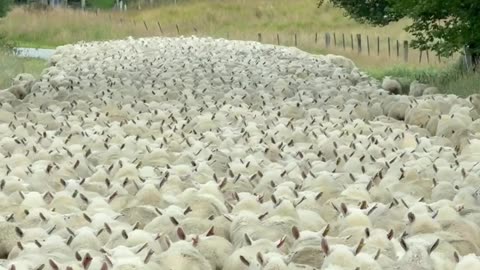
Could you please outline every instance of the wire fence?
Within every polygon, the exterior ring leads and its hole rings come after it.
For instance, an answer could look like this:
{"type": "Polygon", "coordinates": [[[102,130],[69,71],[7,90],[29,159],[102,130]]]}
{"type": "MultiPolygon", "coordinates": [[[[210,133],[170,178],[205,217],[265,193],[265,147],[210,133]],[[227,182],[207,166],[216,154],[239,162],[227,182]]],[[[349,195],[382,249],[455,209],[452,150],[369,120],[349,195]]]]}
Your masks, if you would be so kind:
{"type": "Polygon", "coordinates": [[[158,21],[151,21],[109,17],[111,21],[115,21],[120,26],[125,26],[129,24],[136,28],[141,28],[145,36],[149,35],[170,36],[168,37],[193,35],[200,36],[209,36],[220,38],[246,40],[257,41],[262,43],[287,46],[293,46],[307,49],[319,52],[332,52],[339,53],[344,52],[349,55],[354,54],[369,57],[379,57],[383,59],[389,59],[396,62],[413,63],[433,65],[442,65],[454,58],[453,56],[447,58],[438,56],[436,53],[428,50],[421,50],[410,48],[410,40],[397,39],[392,37],[359,33],[327,32],[306,33],[302,32],[275,33],[269,32],[243,33],[227,33],[219,34],[218,32],[204,31],[194,26],[186,27],[176,24],[170,24],[166,27],[158,21]]]}

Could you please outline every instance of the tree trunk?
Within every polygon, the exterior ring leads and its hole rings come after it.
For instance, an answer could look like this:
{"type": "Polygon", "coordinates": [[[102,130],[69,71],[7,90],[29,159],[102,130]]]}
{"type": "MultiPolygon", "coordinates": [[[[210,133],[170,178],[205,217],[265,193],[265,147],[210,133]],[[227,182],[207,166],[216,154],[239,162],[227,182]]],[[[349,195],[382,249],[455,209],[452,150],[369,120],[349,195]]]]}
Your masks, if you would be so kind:
{"type": "Polygon", "coordinates": [[[473,64],[472,68],[474,72],[479,72],[480,70],[480,53],[476,52],[472,53],[472,66],[473,64]]]}
{"type": "Polygon", "coordinates": [[[465,63],[468,70],[471,71],[475,72],[480,71],[480,47],[479,45],[478,47],[476,43],[469,43],[465,48],[465,63]]]}

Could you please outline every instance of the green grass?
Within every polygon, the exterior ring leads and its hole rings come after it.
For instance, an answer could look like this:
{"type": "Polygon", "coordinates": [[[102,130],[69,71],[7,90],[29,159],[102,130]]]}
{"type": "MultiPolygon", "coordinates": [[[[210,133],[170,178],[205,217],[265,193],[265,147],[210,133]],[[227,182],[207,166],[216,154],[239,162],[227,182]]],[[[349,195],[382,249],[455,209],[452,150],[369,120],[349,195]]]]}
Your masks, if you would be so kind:
{"type": "MultiPolygon", "coordinates": [[[[396,57],[396,40],[403,41],[411,38],[402,28],[409,23],[406,19],[381,28],[360,24],[344,16],[343,11],[327,4],[316,9],[317,0],[202,0],[178,1],[178,5],[166,4],[169,0],[162,0],[156,8],[137,10],[132,1],[127,13],[104,11],[98,13],[59,9],[54,9],[47,11],[31,11],[20,8],[13,9],[6,18],[0,19],[0,33],[4,33],[7,40],[13,41],[19,46],[52,48],[60,45],[82,41],[104,40],[124,38],[128,36],[143,37],[161,35],[157,24],[161,25],[164,36],[177,36],[176,25],[180,26],[180,35],[190,35],[220,37],[241,40],[257,40],[257,33],[262,33],[262,43],[277,44],[276,36],[279,35],[281,45],[294,46],[294,37],[296,33],[299,48],[312,53],[323,54],[330,53],[343,55],[353,60],[357,66],[369,72],[373,76],[381,80],[386,75],[401,77],[404,84],[415,79],[438,86],[444,93],[456,93],[463,96],[479,91],[479,75],[467,75],[462,72],[450,61],[439,62],[434,56],[429,63],[416,61],[419,57],[419,52],[412,49],[409,53],[409,63],[404,63],[402,56],[396,57]],[[366,50],[360,54],[351,49],[350,36],[361,32],[366,46],[365,36],[369,35],[372,48],[371,56],[367,55],[366,50]],[[342,34],[345,34],[346,51],[341,46],[326,48],[324,40],[324,32],[336,33],[337,44],[342,43],[342,34]],[[376,37],[381,37],[381,55],[376,55],[376,37]],[[392,56],[387,53],[387,37],[392,37],[392,56]],[[318,33],[318,42],[315,42],[315,33],[318,33]],[[146,22],[148,29],[143,26],[146,22]]],[[[93,0],[95,6],[108,7],[114,0],[93,0]]],[[[25,62],[20,70],[29,69],[32,64],[27,60],[20,60],[25,62]]],[[[137,3],[148,3],[148,0],[138,0],[137,3]]],[[[10,78],[11,74],[6,76],[0,71],[5,78],[10,78]]]]}
{"type": "Polygon", "coordinates": [[[367,69],[367,72],[374,78],[381,80],[386,76],[390,76],[396,79],[401,83],[404,93],[407,94],[409,85],[413,80],[415,80],[435,86],[444,94],[454,94],[462,97],[466,97],[472,94],[480,94],[480,73],[472,73],[466,72],[461,65],[460,60],[456,63],[452,63],[448,67],[440,68],[415,68],[407,66],[397,66],[387,69],[367,69]]]}
{"type": "Polygon", "coordinates": [[[110,9],[114,6],[115,2],[114,0],[87,0],[87,5],[94,8],[105,9],[110,9]]]}
{"type": "Polygon", "coordinates": [[[37,77],[38,77],[46,65],[46,62],[43,60],[28,58],[20,58],[15,56],[8,52],[4,49],[0,49],[0,89],[8,88],[11,84],[12,79],[19,73],[29,73],[37,77]]]}

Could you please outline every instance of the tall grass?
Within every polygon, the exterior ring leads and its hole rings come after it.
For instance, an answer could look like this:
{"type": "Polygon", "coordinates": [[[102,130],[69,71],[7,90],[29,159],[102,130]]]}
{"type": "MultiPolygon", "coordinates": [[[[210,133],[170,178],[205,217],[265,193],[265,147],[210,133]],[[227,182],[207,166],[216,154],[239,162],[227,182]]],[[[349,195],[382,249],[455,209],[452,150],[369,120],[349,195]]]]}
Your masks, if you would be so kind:
{"type": "Polygon", "coordinates": [[[448,67],[438,68],[439,67],[420,68],[415,68],[401,65],[386,69],[376,68],[372,68],[368,69],[368,72],[371,76],[380,80],[385,76],[391,76],[399,80],[404,88],[404,92],[408,94],[408,86],[411,81],[415,80],[435,86],[443,93],[448,94],[453,94],[464,97],[473,94],[480,94],[480,73],[467,72],[464,68],[463,63],[460,59],[456,62],[452,62],[448,67]]]}
{"type": "Polygon", "coordinates": [[[45,61],[43,60],[27,58],[20,58],[15,56],[11,53],[5,49],[0,48],[0,89],[8,88],[11,84],[11,80],[19,73],[29,73],[37,77],[40,76],[39,75],[45,67],[45,61]]]}
{"type": "Polygon", "coordinates": [[[451,60],[443,59],[440,63],[434,55],[430,53],[430,63],[425,62],[426,57],[419,63],[419,52],[414,50],[409,51],[409,60],[406,64],[403,59],[403,48],[400,48],[400,57],[397,57],[396,41],[410,40],[411,36],[402,29],[409,22],[405,20],[380,28],[358,23],[344,16],[343,11],[327,4],[316,9],[317,0],[192,0],[178,1],[178,5],[161,5],[156,8],[137,10],[132,5],[127,13],[109,11],[93,12],[59,9],[43,11],[31,11],[21,8],[15,8],[6,18],[0,19],[0,33],[4,33],[7,39],[15,41],[18,45],[33,47],[51,47],[81,41],[104,40],[132,37],[143,37],[160,35],[167,36],[177,36],[177,26],[181,35],[192,35],[245,40],[257,40],[260,32],[264,43],[277,44],[277,34],[281,45],[295,46],[294,37],[297,36],[297,47],[312,53],[331,53],[344,55],[350,58],[359,66],[379,78],[385,75],[400,75],[410,80],[417,79],[435,84],[448,93],[457,93],[477,91],[475,85],[478,81],[478,75],[457,74],[454,68],[449,68],[452,64],[451,60]],[[364,50],[361,54],[357,53],[357,45],[351,50],[351,35],[362,34],[364,50]],[[336,33],[338,47],[333,45],[333,34],[331,38],[332,45],[327,49],[325,45],[325,32],[336,33]],[[366,36],[370,36],[371,54],[366,53],[366,36]],[[377,56],[377,37],[381,38],[381,54],[377,56]],[[387,51],[387,37],[391,37],[391,56],[387,51]],[[345,51],[343,47],[342,34],[345,35],[345,51]],[[318,39],[315,41],[316,32],[318,39]]]}
{"type": "Polygon", "coordinates": [[[176,5],[162,5],[156,8],[145,10],[131,10],[125,13],[111,12],[87,13],[80,11],[57,9],[33,12],[18,8],[14,9],[6,18],[0,20],[0,31],[6,34],[8,39],[17,41],[20,45],[39,47],[51,47],[79,41],[104,40],[131,36],[138,37],[160,35],[159,24],[165,35],[172,36],[177,35],[177,24],[181,34],[186,35],[195,34],[222,37],[243,37],[247,39],[256,39],[257,32],[266,37],[273,37],[279,34],[282,40],[286,42],[296,33],[305,37],[299,45],[307,48],[320,46],[313,43],[315,33],[319,33],[320,41],[324,42],[322,33],[329,32],[345,33],[349,37],[350,33],[368,35],[372,38],[379,36],[386,38],[388,36],[401,40],[411,38],[403,29],[404,21],[381,28],[359,24],[345,17],[342,11],[327,4],[320,8],[316,8],[316,0],[223,0],[192,0],[180,2],[176,5]]]}

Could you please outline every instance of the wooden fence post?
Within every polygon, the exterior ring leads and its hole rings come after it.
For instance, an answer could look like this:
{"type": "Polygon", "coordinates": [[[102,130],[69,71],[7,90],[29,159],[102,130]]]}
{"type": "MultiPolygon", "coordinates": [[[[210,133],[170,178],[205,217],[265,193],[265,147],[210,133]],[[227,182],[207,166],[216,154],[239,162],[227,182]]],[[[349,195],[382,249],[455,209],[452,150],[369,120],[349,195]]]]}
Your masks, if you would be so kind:
{"type": "Polygon", "coordinates": [[[429,58],[429,52],[427,49],[426,53],[427,63],[429,64],[430,63],[429,58]]]}
{"type": "Polygon", "coordinates": [[[353,34],[351,34],[351,46],[352,52],[354,49],[354,43],[353,34]]]}
{"type": "Polygon", "coordinates": [[[346,49],[345,39],[345,35],[346,34],[342,33],[342,42],[344,52],[346,49]]]}
{"type": "Polygon", "coordinates": [[[316,31],[315,36],[315,44],[319,43],[318,42],[318,34],[316,31]]]}
{"type": "Polygon", "coordinates": [[[366,38],[367,44],[367,50],[369,57],[370,55],[370,43],[368,34],[366,38]]]}
{"type": "Polygon", "coordinates": [[[160,31],[163,36],[163,30],[159,22],[157,20],[157,24],[160,31]]]}
{"type": "Polygon", "coordinates": [[[180,32],[178,24],[176,24],[176,26],[177,34],[180,35],[180,32]]]}
{"type": "Polygon", "coordinates": [[[391,40],[389,36],[388,38],[388,42],[387,40],[388,44],[388,54],[390,58],[391,56],[391,40]]]}
{"type": "Polygon", "coordinates": [[[198,31],[196,27],[193,27],[193,29],[195,33],[196,35],[198,31]]]}
{"type": "Polygon", "coordinates": [[[396,44],[397,58],[401,57],[400,56],[400,44],[398,40],[397,39],[396,44]]]}
{"type": "Polygon", "coordinates": [[[420,50],[419,57],[419,63],[423,62],[422,61],[423,50],[420,50]]]}
{"type": "Polygon", "coordinates": [[[377,56],[381,55],[380,54],[380,38],[381,37],[377,36],[377,56]]]}
{"type": "Polygon", "coordinates": [[[357,43],[358,53],[359,55],[362,51],[362,43],[361,34],[357,34],[357,43]]]}
{"type": "Polygon", "coordinates": [[[297,43],[298,45],[297,40],[297,33],[295,33],[294,36],[294,43],[295,47],[297,47],[297,43]]]}
{"type": "Polygon", "coordinates": [[[260,33],[256,34],[258,35],[258,42],[262,42],[262,34],[260,33]]]}
{"type": "Polygon", "coordinates": [[[408,42],[409,41],[405,40],[403,45],[404,49],[404,61],[407,62],[408,62],[408,53],[409,53],[408,51],[409,47],[408,42]]]}
{"type": "Polygon", "coordinates": [[[143,22],[146,30],[148,31],[148,27],[146,21],[144,20],[143,22]]]}
{"type": "Polygon", "coordinates": [[[280,45],[280,40],[278,32],[277,35],[277,45],[280,45]]]}
{"type": "Polygon", "coordinates": [[[326,48],[329,48],[330,46],[330,33],[326,32],[328,33],[325,33],[325,42],[326,48]]]}
{"type": "Polygon", "coordinates": [[[334,47],[337,47],[337,43],[336,34],[334,31],[333,35],[334,43],[334,47]]]}

